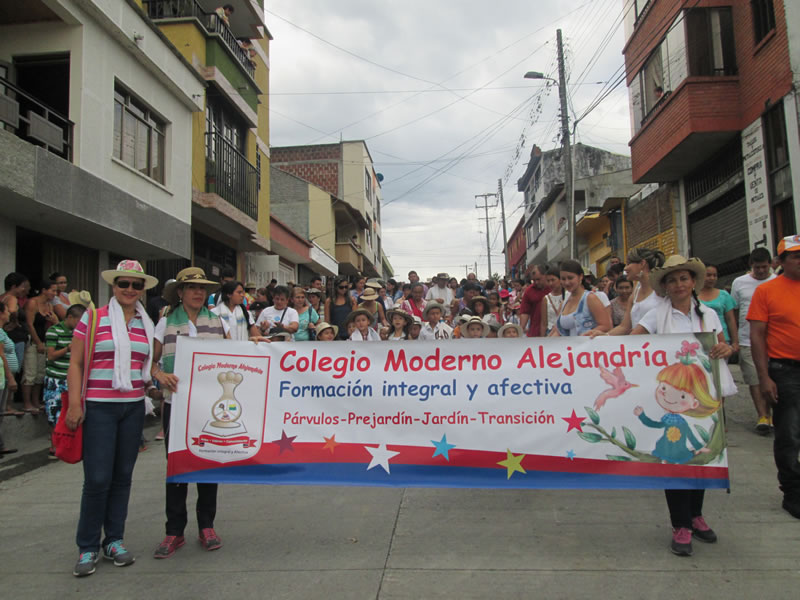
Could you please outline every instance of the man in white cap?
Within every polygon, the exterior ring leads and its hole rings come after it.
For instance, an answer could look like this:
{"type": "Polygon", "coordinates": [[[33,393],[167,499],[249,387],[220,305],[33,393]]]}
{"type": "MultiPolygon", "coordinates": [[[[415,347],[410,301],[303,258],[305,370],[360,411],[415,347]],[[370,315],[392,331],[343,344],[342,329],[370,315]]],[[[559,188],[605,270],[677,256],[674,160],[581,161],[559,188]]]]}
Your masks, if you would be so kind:
{"type": "Polygon", "coordinates": [[[800,405],[800,313],[797,309],[797,299],[800,295],[800,234],[783,238],[778,245],[777,253],[783,274],[758,286],[753,295],[746,318],[750,323],[750,333],[752,353],[762,394],[773,406],[774,439],[773,452],[778,474],[779,486],[784,495],[782,506],[790,515],[800,519],[800,405]]]}
{"type": "Polygon", "coordinates": [[[454,298],[454,291],[447,286],[449,278],[448,273],[438,273],[433,279],[433,284],[428,290],[425,299],[428,302],[437,302],[443,306],[444,316],[446,319],[450,313],[450,306],[454,298]]]}

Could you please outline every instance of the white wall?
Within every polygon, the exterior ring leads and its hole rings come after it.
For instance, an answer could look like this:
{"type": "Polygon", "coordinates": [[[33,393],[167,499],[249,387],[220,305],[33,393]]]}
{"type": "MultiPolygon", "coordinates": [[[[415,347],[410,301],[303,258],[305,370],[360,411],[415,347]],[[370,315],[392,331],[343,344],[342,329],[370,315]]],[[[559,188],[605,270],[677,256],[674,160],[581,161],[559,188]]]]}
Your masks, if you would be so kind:
{"type": "Polygon", "coordinates": [[[70,55],[70,118],[75,124],[75,142],[74,163],[151,205],[187,223],[191,222],[191,176],[192,112],[187,99],[193,94],[202,95],[202,85],[128,5],[118,0],[59,0],[60,8],[71,16],[78,25],[54,22],[0,28],[0,59],[10,62],[14,55],[26,55],[68,51],[70,55]],[[165,181],[163,186],[112,160],[114,88],[116,78],[167,121],[165,181]],[[159,60],[164,68],[160,78],[147,66],[149,60],[159,60]],[[139,49],[127,38],[134,30],[145,35],[139,49]],[[166,74],[173,74],[178,81],[165,85],[166,74]],[[136,54],[146,51],[147,60],[136,54]],[[182,85],[185,92],[175,93],[182,85]],[[89,7],[89,13],[81,7],[89,7]]]}

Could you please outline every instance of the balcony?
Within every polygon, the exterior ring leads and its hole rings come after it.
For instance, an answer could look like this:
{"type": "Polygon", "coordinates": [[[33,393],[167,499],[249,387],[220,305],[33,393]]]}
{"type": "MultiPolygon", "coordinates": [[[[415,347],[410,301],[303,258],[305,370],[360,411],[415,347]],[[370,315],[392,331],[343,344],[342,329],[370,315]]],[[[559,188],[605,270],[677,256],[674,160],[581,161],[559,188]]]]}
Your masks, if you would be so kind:
{"type": "Polygon", "coordinates": [[[688,77],[648,114],[639,131],[631,140],[632,174],[634,183],[658,183],[678,180],[694,170],[714,155],[741,130],[739,80],[737,76],[688,77]]]}
{"type": "Polygon", "coordinates": [[[260,176],[258,169],[250,163],[238,149],[218,132],[206,133],[206,192],[216,194],[222,198],[231,205],[254,220],[258,221],[258,191],[260,176]]]}
{"type": "Polygon", "coordinates": [[[217,13],[204,10],[197,0],[144,0],[148,17],[154,21],[189,19],[197,19],[208,34],[215,34],[219,36],[227,50],[233,55],[240,66],[253,80],[255,75],[255,68],[250,59],[248,51],[241,46],[231,29],[217,13]]]}
{"type": "Polygon", "coordinates": [[[0,78],[0,122],[4,123],[16,136],[31,143],[42,147],[54,154],[71,162],[73,146],[73,132],[74,124],[67,118],[5,79],[0,78]]]}
{"type": "Polygon", "coordinates": [[[356,275],[360,273],[363,267],[362,258],[359,248],[349,241],[337,242],[335,245],[335,256],[336,260],[339,264],[339,273],[347,275],[356,275]]]}

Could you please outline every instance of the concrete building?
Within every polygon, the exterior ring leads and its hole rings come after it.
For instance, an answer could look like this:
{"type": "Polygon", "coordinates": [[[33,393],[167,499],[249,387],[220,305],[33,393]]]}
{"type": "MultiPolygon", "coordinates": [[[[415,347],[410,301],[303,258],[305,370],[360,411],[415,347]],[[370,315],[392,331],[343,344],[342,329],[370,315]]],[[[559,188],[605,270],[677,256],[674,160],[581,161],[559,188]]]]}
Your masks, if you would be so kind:
{"type": "Polygon", "coordinates": [[[782,0],[732,0],[723,4],[707,0],[626,0],[626,44],[624,50],[632,120],[631,150],[634,182],[659,185],[658,195],[670,198],[677,232],[677,250],[718,265],[723,282],[747,269],[747,256],[753,248],[763,246],[774,252],[778,238],[797,232],[800,221],[800,142],[797,86],[800,79],[800,5],[782,0]]]}
{"type": "Polygon", "coordinates": [[[376,172],[366,143],[362,141],[344,141],[339,143],[303,146],[271,147],[273,166],[314,184],[337,199],[334,203],[335,227],[335,257],[339,264],[339,274],[354,276],[362,274],[368,277],[382,277],[391,272],[391,266],[383,253],[381,231],[381,209],[382,195],[380,181],[381,177],[376,172]]]}
{"type": "MultiPolygon", "coordinates": [[[[630,158],[580,143],[572,146],[576,219],[585,221],[576,230],[578,258],[585,267],[591,267],[600,274],[604,273],[606,263],[613,253],[620,253],[624,245],[621,212],[624,200],[640,189],[631,182],[630,158]]],[[[525,217],[524,228],[527,246],[526,259],[527,265],[561,261],[569,257],[568,238],[568,206],[564,189],[564,171],[560,148],[543,152],[537,145],[531,150],[531,159],[524,174],[518,181],[518,190],[524,193],[525,217]]]]}
{"type": "MultiPolygon", "coordinates": [[[[240,279],[253,279],[260,285],[276,259],[270,259],[273,222],[270,217],[269,120],[269,44],[271,37],[263,19],[263,0],[180,0],[129,0],[138,4],[163,35],[208,85],[197,99],[202,111],[194,115],[191,148],[191,193],[192,243],[191,264],[202,267],[212,279],[219,276],[223,268],[232,269],[240,279]],[[235,10],[226,16],[220,6],[230,4],[235,10]]],[[[190,261],[153,263],[147,266],[163,278],[169,277],[190,261]]]]}
{"type": "Polygon", "coordinates": [[[192,128],[194,114],[202,114],[205,81],[185,58],[177,53],[132,0],[30,0],[3,4],[0,14],[0,171],[0,273],[17,270],[29,276],[35,286],[38,280],[56,270],[68,276],[71,287],[90,290],[100,303],[106,300],[108,287],[99,280],[99,273],[124,257],[147,259],[186,259],[191,256],[192,128]]]}
{"type": "Polygon", "coordinates": [[[335,258],[335,236],[336,230],[334,205],[338,200],[328,192],[307,181],[272,166],[270,180],[271,213],[273,218],[289,228],[309,244],[307,251],[291,264],[286,253],[273,248],[281,257],[280,261],[285,269],[292,268],[296,269],[296,281],[303,284],[307,283],[314,274],[330,277],[338,274],[338,264],[335,258]]]}

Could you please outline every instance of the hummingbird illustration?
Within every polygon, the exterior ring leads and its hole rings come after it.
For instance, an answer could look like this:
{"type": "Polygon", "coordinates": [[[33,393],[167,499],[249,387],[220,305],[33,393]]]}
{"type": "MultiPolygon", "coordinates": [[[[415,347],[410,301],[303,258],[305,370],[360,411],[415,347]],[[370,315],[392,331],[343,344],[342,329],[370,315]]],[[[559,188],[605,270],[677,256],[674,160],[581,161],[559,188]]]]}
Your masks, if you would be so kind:
{"type": "Polygon", "coordinates": [[[593,409],[597,410],[603,407],[608,399],[615,398],[620,396],[629,389],[638,386],[627,381],[623,373],[619,367],[615,368],[613,373],[602,367],[599,367],[601,377],[605,383],[612,387],[604,391],[596,398],[593,409]]]}

